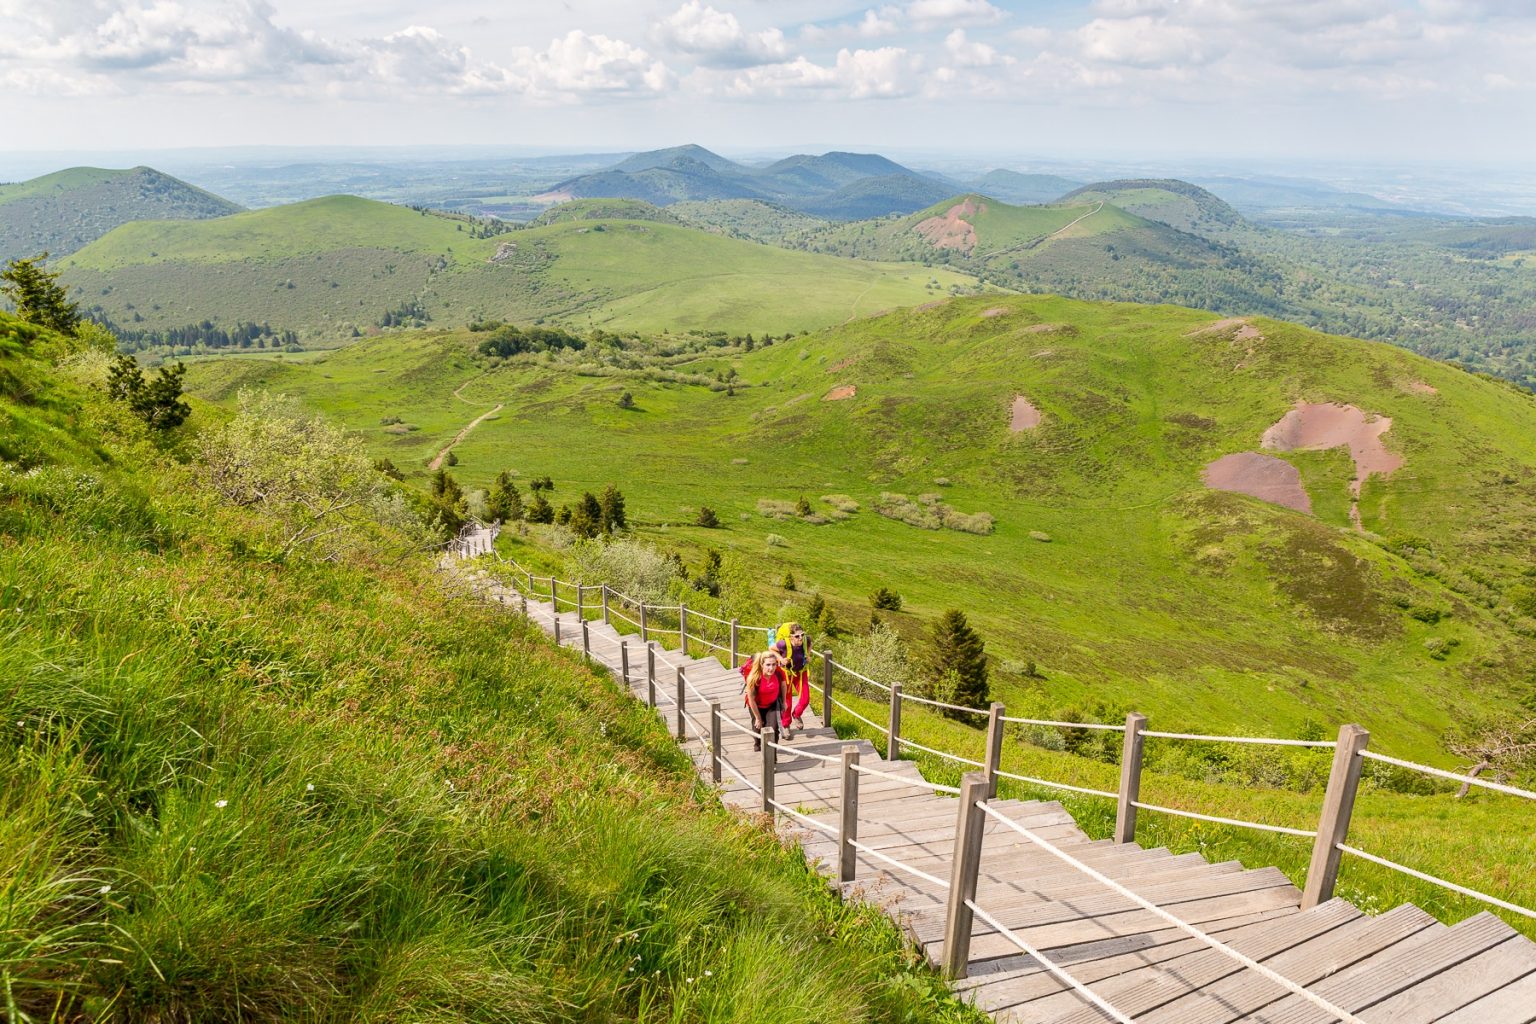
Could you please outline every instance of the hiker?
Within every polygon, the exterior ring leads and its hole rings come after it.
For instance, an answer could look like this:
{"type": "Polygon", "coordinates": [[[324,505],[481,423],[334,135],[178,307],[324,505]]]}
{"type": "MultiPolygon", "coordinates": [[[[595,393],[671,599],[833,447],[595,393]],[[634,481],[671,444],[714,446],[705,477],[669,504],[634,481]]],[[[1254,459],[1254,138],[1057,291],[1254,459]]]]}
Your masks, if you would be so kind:
{"type": "MultiPolygon", "coordinates": [[[[809,704],[811,691],[807,640],[803,629],[798,622],[786,622],[774,630],[769,645],[779,651],[788,681],[788,687],[783,701],[782,724],[786,730],[791,730],[791,722],[795,728],[804,729],[803,715],[809,704]]],[[[794,736],[792,729],[788,736],[794,736]]]]}
{"type": "Polygon", "coordinates": [[[780,740],[781,707],[783,702],[787,680],[777,652],[771,649],[753,656],[740,670],[745,682],[743,697],[754,725],[754,751],[761,751],[761,730],[772,727],[775,744],[780,740]]]}

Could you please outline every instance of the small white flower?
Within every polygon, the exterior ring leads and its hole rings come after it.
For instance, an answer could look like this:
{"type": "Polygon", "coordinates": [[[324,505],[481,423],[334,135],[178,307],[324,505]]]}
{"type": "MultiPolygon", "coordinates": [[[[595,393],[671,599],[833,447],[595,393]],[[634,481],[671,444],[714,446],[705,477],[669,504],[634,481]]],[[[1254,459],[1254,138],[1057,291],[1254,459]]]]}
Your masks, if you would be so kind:
{"type": "Polygon", "coordinates": [[[221,809],[227,806],[228,801],[225,799],[220,799],[215,802],[215,807],[221,809]]]}
{"type": "Polygon", "coordinates": [[[695,979],[693,977],[689,977],[688,979],[687,977],[687,983],[689,984],[693,984],[695,979]]]}
{"type": "Polygon", "coordinates": [[[112,888],[111,884],[105,884],[98,889],[98,893],[104,895],[111,892],[112,888]]]}
{"type": "Polygon", "coordinates": [[[306,787],[306,791],[313,792],[315,788],[314,783],[308,783],[306,787]]]}
{"type": "Polygon", "coordinates": [[[705,969],[707,970],[703,973],[707,977],[712,977],[712,970],[705,969]]]}

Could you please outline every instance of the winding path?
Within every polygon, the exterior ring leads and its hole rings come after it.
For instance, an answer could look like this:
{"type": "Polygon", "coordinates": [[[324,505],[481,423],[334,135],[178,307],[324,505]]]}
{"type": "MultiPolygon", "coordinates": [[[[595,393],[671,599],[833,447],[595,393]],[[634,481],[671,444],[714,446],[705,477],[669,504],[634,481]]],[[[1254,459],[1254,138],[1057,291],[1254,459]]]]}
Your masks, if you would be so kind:
{"type": "Polygon", "coordinates": [[[428,469],[434,472],[440,468],[444,460],[454,447],[464,440],[480,423],[496,414],[505,406],[499,402],[495,407],[476,418],[459,431],[448,445],[441,449],[429,464],[428,469]]]}

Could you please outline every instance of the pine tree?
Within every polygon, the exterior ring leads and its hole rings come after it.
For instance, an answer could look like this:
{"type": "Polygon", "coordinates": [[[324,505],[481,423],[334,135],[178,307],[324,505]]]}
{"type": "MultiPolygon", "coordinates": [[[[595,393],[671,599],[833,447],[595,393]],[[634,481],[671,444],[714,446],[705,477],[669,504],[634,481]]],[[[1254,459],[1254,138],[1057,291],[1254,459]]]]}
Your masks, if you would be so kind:
{"type": "Polygon", "coordinates": [[[523,518],[524,512],[522,496],[509,471],[504,470],[495,477],[487,503],[487,514],[494,520],[506,523],[519,521],[523,518]]]}
{"type": "Polygon", "coordinates": [[[533,498],[528,504],[525,511],[525,518],[529,523],[542,524],[549,524],[555,521],[555,511],[550,503],[539,490],[535,490],[533,498]]]}
{"type": "Polygon", "coordinates": [[[627,522],[624,495],[611,482],[606,488],[600,500],[600,525],[604,533],[623,532],[627,527],[627,522]]]}
{"type": "Polygon", "coordinates": [[[720,524],[717,513],[711,508],[707,506],[701,506],[695,521],[695,525],[705,528],[718,528],[720,524]]]}
{"type": "Polygon", "coordinates": [[[958,610],[950,610],[943,613],[930,627],[927,649],[923,653],[920,668],[937,685],[952,671],[956,677],[955,703],[970,707],[983,708],[989,704],[988,669],[983,641],[969,625],[964,613],[958,610]]]}
{"type": "Polygon", "coordinates": [[[81,320],[77,305],[68,300],[66,290],[58,282],[59,273],[44,270],[42,265],[50,253],[44,252],[37,257],[11,260],[0,274],[0,289],[14,304],[19,318],[30,323],[66,334],[73,335],[81,320]]]}
{"type": "Polygon", "coordinates": [[[591,492],[584,492],[580,501],[570,510],[568,525],[577,536],[587,540],[596,536],[603,530],[603,515],[601,503],[591,492]]]}

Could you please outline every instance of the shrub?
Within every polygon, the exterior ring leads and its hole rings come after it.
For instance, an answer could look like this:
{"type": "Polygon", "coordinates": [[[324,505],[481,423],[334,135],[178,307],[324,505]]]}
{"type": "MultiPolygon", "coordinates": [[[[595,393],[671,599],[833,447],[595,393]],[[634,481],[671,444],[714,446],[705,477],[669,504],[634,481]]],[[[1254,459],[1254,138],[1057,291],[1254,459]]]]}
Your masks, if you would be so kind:
{"type": "Polygon", "coordinates": [[[821,500],[840,512],[851,514],[856,513],[860,510],[860,504],[847,495],[839,494],[823,495],[821,500]]]}
{"type": "Polygon", "coordinates": [[[781,536],[777,534],[771,533],[766,536],[765,541],[769,547],[787,547],[787,541],[781,536]]]}
{"type": "Polygon", "coordinates": [[[624,391],[617,402],[619,408],[627,410],[635,408],[635,402],[631,392],[624,391]]]}
{"type": "Polygon", "coordinates": [[[803,518],[813,516],[813,509],[806,497],[801,496],[795,504],[795,514],[803,518]]]}
{"type": "MultiPolygon", "coordinates": [[[[898,682],[906,686],[911,680],[911,667],[907,654],[907,646],[898,633],[885,624],[872,626],[869,632],[860,637],[853,637],[845,640],[838,659],[856,671],[887,685],[898,682]]],[[[855,680],[852,684],[853,691],[864,697],[876,697],[874,689],[855,680]]],[[[843,678],[838,678],[838,686],[844,685],[843,678]]]]}
{"type": "Polygon", "coordinates": [[[786,590],[792,592],[796,590],[797,582],[794,576],[791,572],[786,572],[781,583],[781,587],[786,590]]]}
{"type": "Polygon", "coordinates": [[[899,611],[902,606],[902,600],[899,594],[885,587],[880,587],[870,594],[870,601],[873,608],[879,610],[899,611]]]}
{"type": "Polygon", "coordinates": [[[757,501],[756,506],[759,513],[766,517],[776,519],[786,519],[795,515],[795,506],[790,502],[764,498],[757,501]]]}
{"type": "Polygon", "coordinates": [[[713,509],[707,506],[701,506],[695,521],[695,525],[705,528],[719,528],[720,522],[716,513],[713,509]]]}
{"type": "Polygon", "coordinates": [[[988,670],[984,643],[970,626],[963,612],[953,609],[943,613],[931,626],[927,646],[922,658],[922,667],[927,677],[937,685],[952,671],[955,675],[955,703],[978,708],[985,707],[989,699],[988,670]]]}
{"type": "Polygon", "coordinates": [[[181,425],[191,413],[191,408],[182,398],[182,379],[185,373],[185,365],[179,362],[173,367],[162,366],[153,380],[146,380],[137,362],[131,355],[117,356],[110,369],[107,391],[110,397],[125,404],[152,429],[169,430],[181,425]]]}

